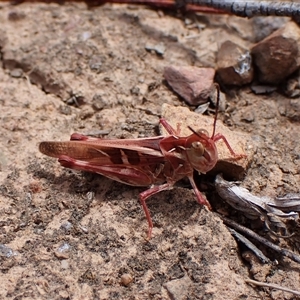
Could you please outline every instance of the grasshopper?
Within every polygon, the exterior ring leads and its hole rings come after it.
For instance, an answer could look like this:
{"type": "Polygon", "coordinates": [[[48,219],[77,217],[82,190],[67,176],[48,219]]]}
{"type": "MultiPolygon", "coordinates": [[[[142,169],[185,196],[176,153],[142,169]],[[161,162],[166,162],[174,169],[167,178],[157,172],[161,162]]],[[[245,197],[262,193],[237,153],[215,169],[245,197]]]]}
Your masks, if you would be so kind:
{"type": "MultiPolygon", "coordinates": [[[[216,141],[223,140],[233,157],[237,159],[246,156],[236,154],[233,150],[224,136],[220,134],[215,134],[216,121],[217,117],[217,108],[214,123],[211,137],[206,130],[202,129],[196,131],[190,127],[191,133],[188,137],[181,137],[179,125],[176,130],[164,119],[160,119],[160,124],[165,128],[169,135],[134,139],[111,139],[95,138],[76,133],[71,135],[70,141],[49,141],[41,142],[38,149],[44,154],[48,156],[58,158],[59,162],[63,167],[100,174],[109,178],[128,185],[137,186],[151,186],[145,191],[139,194],[140,200],[148,222],[148,239],[150,239],[152,233],[153,225],[149,210],[146,204],[146,200],[151,196],[164,190],[172,189],[174,184],[184,177],[188,177],[196,195],[198,201],[201,205],[205,205],[211,210],[211,206],[204,195],[198,190],[193,177],[194,170],[204,174],[211,170],[216,165],[218,158],[218,152],[216,146],[216,141]]],[[[218,107],[219,96],[218,95],[217,107],[218,107]]]]}

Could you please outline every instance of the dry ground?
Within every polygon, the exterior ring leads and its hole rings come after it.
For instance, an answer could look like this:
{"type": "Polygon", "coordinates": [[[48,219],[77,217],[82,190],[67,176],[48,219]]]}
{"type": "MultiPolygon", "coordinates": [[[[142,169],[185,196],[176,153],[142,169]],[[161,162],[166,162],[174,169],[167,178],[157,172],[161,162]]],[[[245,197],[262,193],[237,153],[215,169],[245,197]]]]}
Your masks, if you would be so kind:
{"type": "MultiPolygon", "coordinates": [[[[153,218],[155,228],[150,242],[145,241],[147,225],[137,195],[145,189],[129,187],[94,174],[86,174],[61,168],[55,159],[45,157],[38,152],[38,143],[44,140],[67,140],[72,132],[91,133],[103,130],[108,132],[108,137],[124,138],[158,135],[158,122],[163,103],[186,106],[163,82],[163,68],[168,65],[215,66],[215,57],[221,42],[229,39],[245,46],[252,45],[255,33],[254,21],[227,16],[193,15],[158,11],[143,7],[120,5],[109,5],[88,9],[85,4],[50,5],[25,3],[17,6],[0,4],[0,42],[2,57],[0,73],[0,242],[14,251],[12,256],[1,247],[0,299],[293,299],[291,294],[250,287],[243,281],[249,277],[299,289],[299,265],[263,248],[268,256],[279,263],[266,267],[258,263],[250,264],[241,258],[241,250],[218,216],[197,204],[189,186],[184,183],[179,187],[151,198],[148,202],[153,218]],[[145,51],[145,47],[162,43],[165,48],[163,55],[145,51]],[[133,280],[128,286],[124,286],[124,274],[131,276],[133,280]],[[79,101],[79,107],[73,104],[74,97],[79,101]],[[196,25],[206,25],[203,30],[196,25]]],[[[259,148],[242,184],[256,194],[273,196],[299,191],[300,156],[299,133],[300,107],[298,99],[288,99],[277,93],[265,96],[256,96],[247,87],[232,90],[228,97],[227,111],[219,116],[231,129],[250,133],[259,148]]],[[[269,237],[276,243],[297,251],[299,243],[288,243],[273,237],[269,237]]],[[[202,185],[210,200],[212,181],[202,185]]]]}

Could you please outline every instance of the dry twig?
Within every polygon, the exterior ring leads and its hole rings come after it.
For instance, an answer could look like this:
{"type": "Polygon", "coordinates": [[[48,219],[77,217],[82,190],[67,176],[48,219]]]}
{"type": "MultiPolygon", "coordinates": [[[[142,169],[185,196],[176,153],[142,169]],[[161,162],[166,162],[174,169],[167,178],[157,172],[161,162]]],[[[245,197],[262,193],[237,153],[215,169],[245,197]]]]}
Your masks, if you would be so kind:
{"type": "Polygon", "coordinates": [[[270,263],[270,260],[263,254],[261,250],[260,250],[250,241],[245,237],[233,229],[229,228],[230,231],[233,236],[234,236],[240,241],[244,244],[252,251],[253,251],[256,256],[264,263],[270,263]]]}
{"type": "Polygon", "coordinates": [[[287,257],[298,263],[300,263],[300,256],[287,249],[281,247],[260,236],[251,230],[221,215],[219,215],[226,225],[228,225],[249,236],[255,239],[263,244],[268,247],[278,252],[282,255],[287,257]]]}
{"type": "Polygon", "coordinates": [[[184,5],[189,4],[209,7],[239,16],[243,17],[264,16],[289,16],[291,17],[296,16],[300,16],[300,3],[292,2],[265,1],[244,1],[222,0],[177,0],[178,5],[184,5]]]}
{"type": "Polygon", "coordinates": [[[246,279],[245,282],[257,285],[257,286],[266,287],[267,287],[280,290],[291,293],[295,295],[300,296],[300,291],[298,291],[283,287],[279,285],[275,284],[266,283],[253,280],[249,279],[246,279]]]}

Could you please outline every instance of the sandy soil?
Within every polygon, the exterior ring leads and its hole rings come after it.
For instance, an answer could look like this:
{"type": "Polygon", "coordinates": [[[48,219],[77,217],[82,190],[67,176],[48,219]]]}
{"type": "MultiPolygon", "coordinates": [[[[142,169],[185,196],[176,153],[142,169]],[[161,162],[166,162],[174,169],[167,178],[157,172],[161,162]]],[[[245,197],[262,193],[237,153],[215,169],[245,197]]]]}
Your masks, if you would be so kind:
{"type": "MultiPolygon", "coordinates": [[[[278,263],[267,266],[261,264],[254,259],[245,261],[240,254],[246,249],[238,245],[218,216],[197,204],[190,186],[184,182],[174,189],[154,196],[148,202],[154,223],[153,237],[149,242],[145,241],[147,224],[137,196],[144,188],[135,188],[114,182],[101,176],[64,169],[53,159],[43,156],[38,150],[38,144],[44,140],[68,140],[72,132],[88,134],[107,131],[107,137],[132,138],[157,135],[162,103],[187,107],[163,82],[163,68],[168,65],[190,65],[215,67],[215,57],[221,42],[229,39],[247,47],[253,42],[255,30],[253,21],[226,16],[195,15],[153,10],[146,7],[119,5],[108,5],[88,9],[85,4],[50,5],[25,3],[17,6],[0,4],[0,38],[1,56],[0,81],[0,238],[1,248],[0,299],[271,299],[296,299],[290,294],[274,290],[254,288],[243,281],[248,278],[280,284],[293,289],[299,289],[299,264],[261,247],[267,256],[278,263]],[[145,46],[162,44],[165,48],[163,55],[145,51],[145,46]]],[[[257,145],[257,152],[242,184],[256,194],[272,196],[299,191],[300,171],[299,121],[300,117],[299,99],[289,99],[277,93],[263,96],[254,95],[248,87],[228,91],[226,111],[219,116],[231,129],[249,133],[257,145]]],[[[299,240],[283,241],[262,230],[259,232],[274,242],[295,251],[299,251],[299,240]]],[[[202,188],[210,200],[214,196],[211,178],[202,178],[202,188]]],[[[246,226],[251,227],[252,223],[244,219],[246,226]]]]}

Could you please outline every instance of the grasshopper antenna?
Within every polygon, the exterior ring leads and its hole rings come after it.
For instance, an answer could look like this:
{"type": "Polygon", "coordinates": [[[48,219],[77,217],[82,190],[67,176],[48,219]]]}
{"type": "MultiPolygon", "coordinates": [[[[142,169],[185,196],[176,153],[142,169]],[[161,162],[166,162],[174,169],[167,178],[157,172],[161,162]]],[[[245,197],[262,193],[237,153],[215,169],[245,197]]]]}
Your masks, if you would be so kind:
{"type": "Polygon", "coordinates": [[[216,105],[215,116],[213,126],[213,132],[211,137],[213,140],[214,135],[215,137],[216,126],[217,118],[219,109],[220,95],[220,88],[218,84],[217,83],[213,84],[215,85],[217,92],[217,100],[216,105]]]}

